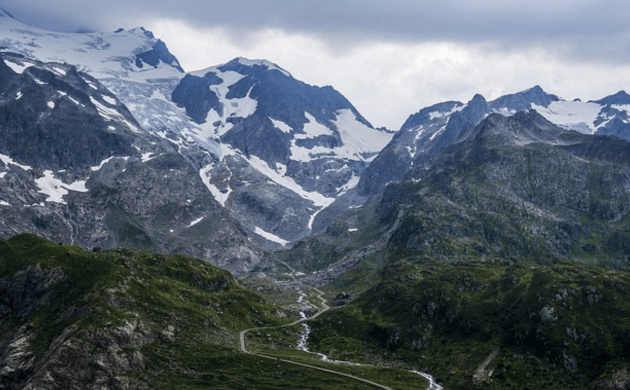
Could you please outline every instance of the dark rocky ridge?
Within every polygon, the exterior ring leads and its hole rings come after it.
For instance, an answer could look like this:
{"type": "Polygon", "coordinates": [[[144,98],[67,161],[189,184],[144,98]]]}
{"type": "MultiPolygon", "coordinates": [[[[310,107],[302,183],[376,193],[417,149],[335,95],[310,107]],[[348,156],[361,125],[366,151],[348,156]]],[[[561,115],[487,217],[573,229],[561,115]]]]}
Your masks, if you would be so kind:
{"type": "MultiPolygon", "coordinates": [[[[45,167],[56,170],[65,169],[84,172],[110,156],[135,156],[139,154],[132,146],[134,136],[129,126],[139,126],[125,106],[118,102],[114,95],[103,90],[95,91],[86,83],[86,79],[94,82],[93,78],[85,74],[80,75],[73,66],[58,64],[54,66],[63,68],[66,76],[61,76],[46,68],[33,66],[26,68],[22,74],[17,74],[0,60],[0,136],[4,140],[0,145],[0,152],[10,156],[24,164],[45,167]],[[92,99],[118,113],[122,119],[131,124],[115,123],[99,115],[98,109],[92,99]],[[104,97],[117,102],[112,104],[104,100],[104,97]],[[114,124],[118,127],[114,132],[109,128],[114,124]]],[[[10,58],[14,61],[20,61],[19,57],[14,57],[4,54],[4,58],[10,58]]]]}

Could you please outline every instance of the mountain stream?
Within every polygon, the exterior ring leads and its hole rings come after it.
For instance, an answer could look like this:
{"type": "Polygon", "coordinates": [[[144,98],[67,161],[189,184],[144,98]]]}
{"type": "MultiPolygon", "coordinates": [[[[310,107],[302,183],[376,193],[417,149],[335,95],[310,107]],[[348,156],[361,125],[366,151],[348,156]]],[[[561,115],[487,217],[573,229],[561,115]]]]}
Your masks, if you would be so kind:
{"type": "MultiPolygon", "coordinates": [[[[304,322],[308,318],[304,312],[300,310],[299,314],[301,318],[302,333],[299,335],[296,348],[305,352],[315,354],[320,357],[321,360],[332,363],[355,366],[370,366],[372,365],[343,361],[333,360],[324,354],[310,351],[308,349],[308,339],[310,332],[310,327],[304,322]]],[[[443,387],[438,384],[430,374],[412,370],[408,371],[418,375],[428,380],[429,384],[426,390],[443,390],[443,387]]],[[[300,295],[297,301],[299,303],[309,303],[304,301],[304,299],[307,295],[302,290],[298,290],[300,295]]],[[[326,305],[325,309],[329,309],[326,305]]],[[[320,299],[322,299],[320,294],[320,299]]]]}

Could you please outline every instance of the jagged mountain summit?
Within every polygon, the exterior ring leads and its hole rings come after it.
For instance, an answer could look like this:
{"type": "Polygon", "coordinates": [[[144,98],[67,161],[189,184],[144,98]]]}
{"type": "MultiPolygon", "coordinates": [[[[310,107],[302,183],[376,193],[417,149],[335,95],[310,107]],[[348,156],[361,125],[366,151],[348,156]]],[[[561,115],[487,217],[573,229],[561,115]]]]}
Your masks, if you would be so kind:
{"type": "Polygon", "coordinates": [[[226,64],[187,74],[173,91],[172,98],[205,132],[204,138],[218,138],[222,145],[221,156],[215,163],[203,168],[202,173],[210,190],[221,203],[232,211],[251,230],[269,238],[277,237],[279,243],[301,237],[310,232],[315,216],[339,196],[355,186],[363,170],[392,137],[392,133],[374,129],[342,94],[330,87],[314,87],[294,79],[287,71],[267,61],[253,61],[238,57],[226,64]],[[256,175],[244,181],[239,171],[250,170],[256,175]]]}
{"type": "Polygon", "coordinates": [[[494,113],[506,116],[511,116],[517,113],[534,109],[549,121],[565,129],[587,134],[614,135],[623,139],[630,140],[629,122],[630,118],[630,97],[623,91],[597,101],[584,102],[577,100],[569,101],[543,91],[541,87],[537,86],[524,91],[500,97],[492,101],[487,101],[482,95],[475,95],[468,103],[454,101],[441,103],[425,108],[410,116],[393,139],[362,175],[358,188],[359,192],[365,195],[373,193],[391,180],[400,180],[414,167],[421,166],[429,161],[441,150],[459,137],[469,132],[485,118],[494,113]]]}

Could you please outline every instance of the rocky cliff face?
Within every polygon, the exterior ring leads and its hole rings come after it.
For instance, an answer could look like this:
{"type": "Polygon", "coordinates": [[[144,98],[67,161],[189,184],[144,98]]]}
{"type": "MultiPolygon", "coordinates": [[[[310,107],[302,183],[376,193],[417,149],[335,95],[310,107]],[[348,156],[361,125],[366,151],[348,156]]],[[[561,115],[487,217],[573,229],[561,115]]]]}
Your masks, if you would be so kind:
{"type": "Polygon", "coordinates": [[[270,238],[280,244],[298,239],[311,233],[315,217],[339,196],[355,186],[361,173],[392,136],[389,132],[374,129],[342,95],[330,87],[314,87],[294,79],[288,72],[267,61],[254,61],[238,58],[223,65],[187,74],[173,91],[172,98],[209,136],[220,140],[223,144],[220,162],[205,168],[209,187],[231,213],[251,232],[263,238],[270,238]]]}
{"type": "Polygon", "coordinates": [[[392,238],[391,247],[406,247],[422,251],[428,256],[449,257],[485,255],[521,261],[526,259],[543,262],[565,257],[625,265],[629,254],[618,236],[628,229],[625,217],[629,209],[627,193],[630,189],[628,158],[630,147],[627,142],[612,138],[586,135],[559,129],[534,111],[509,117],[491,115],[470,133],[447,148],[436,158],[428,170],[416,168],[410,172],[407,180],[388,188],[381,203],[384,220],[393,220],[401,209],[408,210],[406,219],[392,238]]]}
{"type": "Polygon", "coordinates": [[[185,156],[168,140],[143,131],[125,105],[112,93],[95,79],[71,66],[61,64],[35,62],[16,55],[4,54],[0,60],[3,84],[0,90],[0,131],[4,142],[0,143],[0,181],[4,183],[0,196],[3,219],[0,230],[6,236],[22,231],[37,231],[59,241],[74,243],[87,247],[109,247],[121,245],[193,254],[237,272],[245,271],[258,262],[258,257],[249,248],[244,231],[238,225],[213,198],[198,173],[199,166],[213,159],[194,148],[185,156]]]}

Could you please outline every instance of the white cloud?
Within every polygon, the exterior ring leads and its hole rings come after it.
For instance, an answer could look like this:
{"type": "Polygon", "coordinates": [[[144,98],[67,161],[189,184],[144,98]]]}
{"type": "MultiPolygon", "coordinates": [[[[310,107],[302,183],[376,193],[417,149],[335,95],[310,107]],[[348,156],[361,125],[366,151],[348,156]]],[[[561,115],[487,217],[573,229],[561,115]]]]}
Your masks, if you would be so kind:
{"type": "Polygon", "coordinates": [[[477,92],[490,99],[539,85],[548,91],[565,98],[597,99],[622,89],[630,83],[630,26],[627,22],[630,2],[617,0],[585,1],[560,0],[552,3],[540,0],[518,0],[507,2],[498,0],[426,2],[399,0],[364,2],[357,0],[281,3],[265,0],[242,0],[231,2],[183,0],[175,5],[167,0],[113,0],[108,2],[88,3],[77,0],[54,0],[44,3],[34,0],[6,0],[6,7],[24,21],[68,29],[81,26],[112,30],[118,27],[130,28],[141,25],[151,30],[164,41],[188,71],[224,63],[238,56],[270,60],[292,73],[297,79],[313,85],[331,85],[345,95],[373,125],[397,129],[409,115],[428,105],[445,100],[467,101],[477,92]]]}
{"type": "Polygon", "coordinates": [[[219,64],[239,56],[268,59],[289,71],[295,78],[313,85],[331,85],[347,97],[373,125],[398,129],[409,115],[428,105],[447,100],[468,101],[476,93],[480,93],[489,100],[500,96],[540,85],[548,92],[567,98],[597,99],[620,90],[630,83],[629,66],[571,60],[561,55],[567,50],[565,45],[554,43],[548,47],[536,46],[514,48],[496,47],[491,43],[469,44],[443,41],[416,43],[373,41],[358,43],[344,52],[332,49],[325,40],[301,33],[291,33],[276,29],[265,29],[248,35],[236,37],[223,28],[198,29],[179,21],[160,19],[142,21],[158,36],[162,38],[188,71],[219,64]]]}

